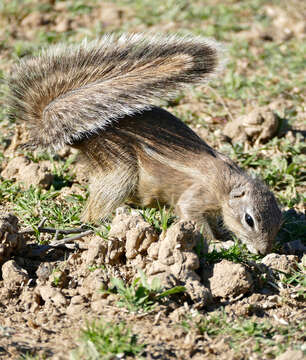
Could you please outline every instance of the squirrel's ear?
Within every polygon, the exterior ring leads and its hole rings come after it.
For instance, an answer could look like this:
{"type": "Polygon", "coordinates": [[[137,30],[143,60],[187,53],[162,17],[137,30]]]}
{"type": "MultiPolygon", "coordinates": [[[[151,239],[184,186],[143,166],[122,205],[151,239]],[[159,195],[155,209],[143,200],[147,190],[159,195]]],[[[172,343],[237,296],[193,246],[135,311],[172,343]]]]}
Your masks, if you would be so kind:
{"type": "Polygon", "coordinates": [[[237,188],[233,188],[230,193],[230,199],[239,198],[243,197],[245,194],[245,188],[243,187],[235,187],[237,188]]]}
{"type": "Polygon", "coordinates": [[[230,207],[235,208],[236,208],[238,203],[240,203],[240,199],[245,196],[245,189],[243,186],[239,186],[232,189],[229,195],[229,200],[228,202],[230,207]]]}

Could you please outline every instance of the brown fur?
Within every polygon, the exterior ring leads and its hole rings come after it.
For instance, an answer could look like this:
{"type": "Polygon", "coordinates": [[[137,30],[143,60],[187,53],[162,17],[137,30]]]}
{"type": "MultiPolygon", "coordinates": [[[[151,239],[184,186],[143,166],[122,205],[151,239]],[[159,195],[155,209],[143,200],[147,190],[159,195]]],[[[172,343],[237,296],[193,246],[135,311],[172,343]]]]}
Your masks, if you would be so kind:
{"type": "Polygon", "coordinates": [[[88,158],[89,162],[95,164],[95,174],[92,182],[91,193],[84,219],[91,222],[108,214],[124,202],[144,207],[163,205],[171,205],[181,218],[196,221],[199,228],[204,227],[205,235],[210,239],[214,239],[214,231],[211,220],[218,214],[222,216],[226,227],[247,243],[252,251],[266,253],[271,250],[273,240],[279,227],[281,215],[272,193],[259,181],[251,178],[229,159],[211,148],[181,121],[166,111],[156,107],[141,114],[123,118],[116,125],[109,128],[107,138],[98,135],[84,140],[76,145],[88,158]],[[256,230],[251,231],[241,223],[245,206],[251,214],[255,214],[256,230]]]}
{"type": "Polygon", "coordinates": [[[124,202],[142,206],[171,205],[182,219],[194,220],[200,229],[203,225],[206,237],[215,238],[211,220],[217,214],[222,216],[224,224],[255,252],[266,253],[270,251],[280,223],[281,214],[273,195],[260,181],[252,179],[228,158],[211,148],[181,121],[166,111],[152,106],[150,102],[159,97],[168,98],[186,83],[200,82],[218,70],[222,61],[222,53],[218,44],[199,38],[156,37],[146,38],[142,34],[117,38],[107,37],[98,42],[67,48],[52,48],[39,57],[18,64],[10,80],[12,116],[30,123],[32,134],[31,145],[56,149],[64,144],[69,144],[82,152],[93,169],[91,177],[90,196],[84,215],[85,220],[94,221],[107,215],[124,202]]]}
{"type": "Polygon", "coordinates": [[[57,149],[66,144],[71,144],[82,138],[84,134],[93,134],[122,117],[148,109],[153,101],[160,98],[167,99],[173,97],[174,93],[188,83],[197,83],[205,81],[221,67],[222,49],[217,43],[198,37],[154,36],[148,37],[140,34],[117,37],[105,35],[101,40],[75,45],[60,44],[49,48],[37,57],[22,61],[13,69],[9,84],[11,90],[10,105],[12,115],[28,123],[32,132],[31,146],[57,149]]]}

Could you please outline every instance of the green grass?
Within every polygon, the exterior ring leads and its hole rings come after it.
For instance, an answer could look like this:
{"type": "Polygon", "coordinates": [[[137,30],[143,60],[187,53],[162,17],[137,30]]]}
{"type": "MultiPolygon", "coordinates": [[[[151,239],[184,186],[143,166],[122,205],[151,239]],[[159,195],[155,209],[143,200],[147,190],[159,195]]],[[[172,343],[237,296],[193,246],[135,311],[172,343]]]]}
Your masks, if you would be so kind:
{"type": "Polygon", "coordinates": [[[160,233],[167,230],[171,224],[175,222],[176,217],[172,210],[165,207],[161,208],[159,205],[159,209],[153,208],[148,208],[140,210],[139,211],[142,216],[143,216],[144,220],[153,225],[156,230],[160,233]]]}
{"type": "Polygon", "coordinates": [[[294,289],[301,299],[306,299],[306,266],[301,264],[297,264],[298,269],[297,270],[293,270],[290,274],[284,274],[281,278],[281,280],[282,284],[290,288],[290,289],[294,289]]]}
{"type": "Polygon", "coordinates": [[[21,190],[20,185],[10,180],[5,180],[2,178],[0,178],[0,199],[2,203],[9,202],[13,203],[16,198],[21,192],[21,190]]]}
{"type": "Polygon", "coordinates": [[[75,15],[86,14],[90,13],[94,8],[94,4],[98,1],[91,1],[77,0],[69,3],[68,2],[67,10],[73,14],[75,15]]]}
{"type": "Polygon", "coordinates": [[[25,223],[31,225],[37,224],[43,217],[47,218],[49,222],[58,225],[70,224],[71,225],[81,225],[80,221],[81,207],[79,202],[80,198],[73,195],[68,196],[63,200],[57,200],[58,192],[50,190],[44,190],[30,186],[30,189],[22,192],[20,196],[17,196],[14,209],[18,215],[22,218],[25,223]]]}
{"type": "Polygon", "coordinates": [[[136,335],[134,335],[127,325],[123,322],[117,324],[100,320],[87,325],[86,329],[82,330],[82,333],[79,347],[72,352],[70,358],[74,360],[109,360],[117,358],[124,358],[127,356],[138,356],[144,349],[144,344],[138,344],[136,335]]]}
{"type": "Polygon", "coordinates": [[[108,239],[108,235],[111,229],[111,223],[110,223],[105,220],[103,220],[103,221],[99,226],[98,228],[94,228],[96,235],[97,235],[106,240],[108,239]]]}
{"type": "Polygon", "coordinates": [[[225,345],[222,350],[234,349],[235,352],[244,358],[249,354],[257,353],[259,355],[272,358],[282,353],[292,347],[301,349],[304,342],[305,321],[291,323],[287,325],[280,324],[270,321],[254,317],[249,318],[239,317],[233,318],[221,310],[219,310],[205,316],[200,316],[196,319],[188,318],[181,323],[186,332],[195,331],[206,339],[223,339],[225,345]]]}
{"type": "Polygon", "coordinates": [[[265,105],[280,97],[292,100],[296,103],[303,101],[303,93],[302,89],[305,88],[306,82],[302,74],[306,64],[304,55],[306,50],[306,43],[301,43],[295,39],[284,44],[281,51],[279,44],[273,43],[263,43],[262,46],[259,40],[257,45],[263,47],[260,55],[255,57],[252,53],[251,48],[249,43],[245,41],[236,41],[234,39],[229,48],[230,58],[225,75],[222,82],[218,82],[216,87],[221,96],[227,99],[241,100],[250,102],[253,98],[261,105],[265,105]],[[245,61],[248,65],[248,69],[247,73],[241,73],[237,59],[245,61]],[[289,75],[283,77],[278,75],[284,68],[288,70],[289,75]],[[254,68],[256,63],[258,68],[254,68]]]}
{"type": "Polygon", "coordinates": [[[114,289],[118,294],[120,298],[118,302],[118,307],[124,307],[131,312],[148,312],[154,309],[154,307],[164,299],[172,295],[185,291],[185,288],[182,286],[177,286],[170,289],[164,290],[160,283],[159,279],[155,278],[149,283],[143,271],[139,269],[140,277],[135,279],[130,286],[124,284],[123,280],[116,278],[111,278],[111,283],[113,287],[109,292],[114,292],[114,289]]]}
{"type": "Polygon", "coordinates": [[[261,6],[264,1],[248,1],[248,4],[240,3],[236,4],[232,2],[225,3],[210,1],[205,1],[205,4],[201,1],[175,0],[169,0],[165,1],[159,0],[152,2],[148,0],[113,0],[114,3],[125,5],[130,8],[134,15],[128,26],[134,26],[138,24],[144,24],[148,27],[162,24],[172,22],[180,25],[180,31],[191,28],[198,29],[198,33],[224,40],[232,36],[232,34],[249,28],[250,26],[249,20],[257,21],[266,22],[267,18],[258,16],[261,6]]]}
{"type": "Polygon", "coordinates": [[[46,356],[40,357],[42,356],[36,355],[32,355],[28,353],[26,354],[21,356],[20,359],[21,360],[41,360],[46,359],[46,356]]]}
{"type": "Polygon", "coordinates": [[[72,185],[74,177],[70,172],[72,167],[75,162],[75,156],[72,156],[61,162],[57,162],[53,161],[52,163],[53,167],[52,173],[54,177],[52,184],[55,190],[59,190],[63,187],[68,186],[68,187],[72,185]]]}
{"type": "Polygon", "coordinates": [[[16,41],[14,44],[13,53],[13,57],[17,62],[17,59],[27,56],[34,55],[37,50],[35,46],[31,43],[26,41],[16,41]]]}
{"type": "Polygon", "coordinates": [[[261,259],[263,257],[260,255],[252,254],[247,250],[246,246],[237,242],[235,244],[227,249],[222,248],[219,250],[213,250],[206,254],[202,255],[203,258],[210,263],[215,263],[220,261],[224,259],[237,263],[247,263],[250,261],[257,261],[261,259]]]}
{"type": "Polygon", "coordinates": [[[3,202],[10,202],[12,209],[22,220],[26,225],[37,226],[43,217],[47,218],[49,223],[59,227],[67,225],[74,226],[81,224],[80,215],[86,199],[82,196],[73,194],[65,197],[63,199],[59,198],[59,191],[55,191],[54,189],[46,190],[32,186],[28,190],[24,190],[17,184],[8,180],[4,180],[0,182],[0,200],[3,202]]]}
{"type": "Polygon", "coordinates": [[[53,180],[51,186],[54,190],[59,190],[64,187],[70,187],[73,183],[75,177],[72,172],[73,172],[73,166],[76,162],[76,155],[72,155],[66,158],[62,158],[57,155],[52,155],[47,152],[41,152],[37,153],[25,152],[24,155],[34,163],[39,163],[40,161],[47,160],[51,162],[51,173],[53,176],[53,180]]]}

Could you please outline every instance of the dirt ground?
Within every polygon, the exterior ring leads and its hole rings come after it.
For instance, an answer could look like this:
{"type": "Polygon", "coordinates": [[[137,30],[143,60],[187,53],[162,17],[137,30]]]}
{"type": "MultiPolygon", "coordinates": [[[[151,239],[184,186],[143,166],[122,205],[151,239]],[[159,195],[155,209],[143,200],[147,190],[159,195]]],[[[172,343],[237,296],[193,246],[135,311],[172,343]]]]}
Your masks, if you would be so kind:
{"type": "MultiPolygon", "coordinates": [[[[66,165],[61,173],[54,170],[54,161],[39,155],[31,155],[19,146],[26,141],[27,133],[23,125],[17,125],[8,120],[5,112],[1,110],[0,267],[0,359],[108,359],[131,358],[131,354],[92,356],[82,350],[81,330],[95,320],[113,323],[124,322],[144,347],[135,358],[158,359],[302,359],[305,353],[305,202],[298,200],[291,206],[289,201],[282,207],[284,216],[294,219],[279,235],[273,253],[263,257],[252,256],[229,240],[216,244],[207,244],[191,222],[182,222],[177,219],[165,230],[158,227],[147,217],[125,207],[119,208],[107,227],[107,236],[97,231],[67,244],[53,247],[54,233],[40,231],[46,228],[72,228],[81,225],[79,214],[87,196],[87,174],[70,149],[64,149],[54,160],[66,165]],[[185,291],[165,298],[147,311],[119,306],[122,299],[117,291],[110,291],[112,278],[121,279],[130,286],[139,275],[139,269],[143,270],[149,282],[157,276],[166,289],[184,285],[185,291]],[[65,220],[53,220],[53,206],[57,207],[65,220]],[[80,200],[74,213],[74,202],[67,204],[67,197],[80,200]],[[47,225],[38,225],[45,216],[47,225]],[[52,194],[49,190],[55,183],[57,187],[52,194]]],[[[59,41],[78,41],[87,36],[94,37],[108,31],[177,31],[183,28],[196,32],[187,16],[176,21],[159,15],[159,21],[144,23],[140,9],[126,1],[100,2],[44,1],[38,7],[38,2],[19,2],[16,10],[10,2],[4,2],[0,19],[0,70],[6,77],[16,59],[36,52],[36,47],[59,41]]],[[[305,132],[305,105],[301,88],[299,84],[292,91],[296,96],[293,100],[285,97],[286,90],[263,105],[233,98],[225,102],[210,88],[204,97],[215,96],[222,110],[230,109],[226,117],[208,99],[205,103],[214,115],[210,116],[193,90],[188,91],[184,97],[168,105],[168,109],[179,115],[212,146],[221,149],[224,143],[244,143],[246,153],[257,146],[262,148],[270,141],[280,136],[293,147],[303,141],[300,136],[305,132]],[[295,109],[294,122],[289,127],[274,113],[276,109],[295,109]],[[207,125],[194,121],[194,117],[203,119],[207,125]],[[242,103],[246,110],[240,113],[242,103]]],[[[261,64],[261,40],[284,46],[285,41],[305,41],[305,33],[300,14],[303,5],[298,1],[289,10],[285,2],[275,6],[263,1],[264,14],[270,21],[269,31],[259,28],[254,20],[247,29],[243,27],[234,34],[244,42],[249,43],[255,66],[240,58],[238,66],[242,73],[249,74],[250,68],[261,64]]],[[[305,191],[305,184],[296,181],[293,192],[288,195],[288,200],[305,191]]],[[[282,151],[276,144],[273,151],[268,147],[262,151],[271,157],[282,151]]],[[[283,200],[288,189],[274,187],[283,200]]],[[[251,157],[236,160],[247,161],[246,168],[254,161],[251,157]]],[[[0,107],[5,107],[5,98],[1,97],[0,107]]],[[[208,21],[206,26],[219,27],[208,21]]],[[[179,14],[185,14],[183,6],[179,14]]]]}
{"type": "MultiPolygon", "coordinates": [[[[204,315],[222,317],[221,306],[226,315],[226,322],[239,318],[250,318],[257,321],[268,319],[277,326],[300,326],[304,319],[303,289],[298,287],[274,289],[270,284],[277,283],[275,269],[287,274],[298,268],[299,256],[271,254],[263,258],[260,263],[246,262],[242,264],[227,260],[212,264],[201,262],[195,251],[196,243],[203,240],[192,223],[180,222],[170,227],[165,236],[159,236],[155,229],[139,215],[126,213],[124,208],[114,219],[107,240],[95,235],[76,241],[79,250],[67,252],[67,249],[48,248],[44,245],[39,245],[18,232],[16,216],[2,215],[1,232],[6,251],[3,255],[1,290],[1,357],[6,358],[17,358],[23,353],[38,354],[38,358],[66,359],[70,349],[77,348],[80,328],[89,320],[102,318],[106,321],[125,321],[137,335],[139,342],[147,344],[144,358],[200,358],[204,355],[210,359],[241,358],[269,358],[275,349],[268,347],[265,354],[254,355],[252,337],[248,338],[250,347],[243,347],[243,352],[239,355],[229,346],[223,334],[212,338],[205,338],[197,327],[204,315]],[[118,306],[119,294],[109,294],[100,290],[110,287],[110,278],[119,277],[130,283],[140,267],[148,274],[148,281],[155,276],[161,277],[163,286],[185,285],[186,292],[147,312],[132,313],[118,306]],[[182,325],[189,322],[191,330],[182,325]]],[[[300,342],[304,336],[294,330],[290,337],[292,341],[300,342]]],[[[284,335],[274,333],[282,341],[287,341],[284,335]]]]}

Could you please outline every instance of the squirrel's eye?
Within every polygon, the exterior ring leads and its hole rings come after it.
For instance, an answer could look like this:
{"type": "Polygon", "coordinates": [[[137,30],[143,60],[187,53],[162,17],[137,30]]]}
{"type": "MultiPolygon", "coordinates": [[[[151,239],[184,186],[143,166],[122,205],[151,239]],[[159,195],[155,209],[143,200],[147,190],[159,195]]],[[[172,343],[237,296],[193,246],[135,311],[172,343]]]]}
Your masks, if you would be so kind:
{"type": "Polygon", "coordinates": [[[247,213],[245,215],[245,220],[247,224],[251,227],[255,226],[254,225],[254,221],[252,217],[247,213]]]}

